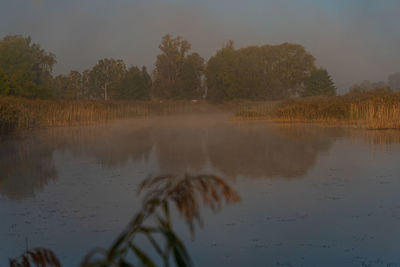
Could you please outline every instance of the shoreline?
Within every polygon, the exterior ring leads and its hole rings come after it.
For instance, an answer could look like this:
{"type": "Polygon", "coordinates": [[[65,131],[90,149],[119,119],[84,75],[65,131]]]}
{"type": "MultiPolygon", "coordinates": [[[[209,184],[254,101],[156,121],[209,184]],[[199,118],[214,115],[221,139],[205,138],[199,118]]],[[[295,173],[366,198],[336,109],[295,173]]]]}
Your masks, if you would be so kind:
{"type": "Polygon", "coordinates": [[[265,121],[271,123],[303,123],[320,124],[325,126],[359,128],[371,130],[381,130],[400,129],[400,93],[380,94],[364,93],[330,97],[319,97],[299,98],[276,101],[266,101],[262,102],[238,100],[222,103],[211,103],[205,100],[199,101],[181,100],[153,101],[77,101],[28,99],[12,97],[0,97],[0,134],[23,130],[52,127],[89,125],[124,119],[141,118],[150,118],[159,116],[174,115],[225,113],[231,114],[230,121],[265,121]]]}

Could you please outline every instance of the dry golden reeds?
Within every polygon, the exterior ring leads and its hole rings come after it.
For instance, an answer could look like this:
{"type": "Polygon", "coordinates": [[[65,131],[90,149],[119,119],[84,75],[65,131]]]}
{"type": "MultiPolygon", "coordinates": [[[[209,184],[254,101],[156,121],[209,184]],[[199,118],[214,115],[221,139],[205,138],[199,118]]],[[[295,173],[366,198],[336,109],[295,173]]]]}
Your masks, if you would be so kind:
{"type": "Polygon", "coordinates": [[[79,125],[110,121],[112,120],[139,117],[147,117],[153,115],[157,115],[184,114],[196,112],[206,112],[209,108],[208,104],[202,101],[198,102],[186,101],[90,101],[39,100],[10,97],[0,97],[0,132],[18,129],[26,129],[39,126],[42,127],[79,125]]]}
{"type": "Polygon", "coordinates": [[[310,122],[327,123],[333,125],[343,124],[370,129],[400,129],[400,93],[383,93],[377,94],[366,93],[362,94],[351,94],[333,97],[317,97],[301,98],[269,102],[248,102],[243,101],[228,103],[221,105],[211,105],[204,101],[197,102],[187,101],[75,101],[49,100],[31,100],[22,98],[6,97],[0,97],[0,132],[17,129],[25,129],[35,127],[65,126],[89,124],[127,118],[194,113],[200,113],[220,111],[232,111],[237,119],[245,120],[264,119],[280,122],[310,122]]]}
{"type": "Polygon", "coordinates": [[[375,94],[367,93],[366,94],[348,95],[332,97],[315,97],[292,99],[279,102],[269,102],[249,104],[246,106],[239,107],[235,114],[238,119],[259,119],[261,118],[279,122],[314,122],[327,123],[335,125],[339,124],[343,124],[370,129],[400,129],[400,93],[375,94]]]}

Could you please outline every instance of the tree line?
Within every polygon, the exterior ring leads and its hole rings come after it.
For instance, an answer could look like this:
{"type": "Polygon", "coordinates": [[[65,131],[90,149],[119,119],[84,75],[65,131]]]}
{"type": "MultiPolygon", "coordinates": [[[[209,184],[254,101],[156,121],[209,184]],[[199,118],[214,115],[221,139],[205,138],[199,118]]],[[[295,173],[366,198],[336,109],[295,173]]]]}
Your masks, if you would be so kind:
{"type": "Polygon", "coordinates": [[[87,99],[91,100],[100,99],[148,100],[153,99],[206,99],[219,102],[238,99],[257,100],[275,100],[294,97],[321,95],[336,95],[336,88],[327,70],[316,67],[315,59],[302,45],[287,43],[275,45],[252,46],[236,49],[231,40],[206,62],[197,52],[192,52],[190,43],[180,36],[174,37],[168,34],[163,36],[159,48],[161,53],[157,56],[153,72],[149,73],[145,67],[127,66],[121,59],[103,58],[93,67],[81,72],[73,70],[67,75],[53,76],[52,71],[56,58],[54,54],[47,52],[30,39],[18,35],[7,36],[0,40],[0,95],[18,96],[32,98],[53,98],[71,100],[87,99]]]}
{"type": "Polygon", "coordinates": [[[375,82],[373,82],[369,80],[365,80],[359,83],[355,83],[350,89],[349,92],[352,93],[378,92],[387,93],[392,92],[395,90],[400,90],[400,72],[397,72],[392,74],[388,76],[387,82],[383,81],[375,82]]]}

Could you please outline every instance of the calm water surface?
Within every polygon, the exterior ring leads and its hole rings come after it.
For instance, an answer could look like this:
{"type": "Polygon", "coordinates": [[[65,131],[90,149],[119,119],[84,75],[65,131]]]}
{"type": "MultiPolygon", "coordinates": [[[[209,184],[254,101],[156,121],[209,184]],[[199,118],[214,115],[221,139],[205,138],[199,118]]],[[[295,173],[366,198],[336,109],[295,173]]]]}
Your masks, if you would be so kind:
{"type": "Polygon", "coordinates": [[[218,213],[203,210],[204,227],[197,228],[194,241],[181,218],[175,217],[177,229],[185,241],[196,266],[400,266],[400,133],[396,131],[367,131],[330,128],[308,125],[273,125],[262,122],[239,123],[229,121],[225,115],[203,116],[166,117],[146,120],[131,120],[103,125],[39,130],[29,135],[3,139],[0,143],[0,266],[7,265],[8,257],[16,257],[25,250],[27,239],[29,247],[44,247],[52,249],[60,258],[64,266],[77,266],[87,252],[96,247],[108,247],[140,208],[141,201],[136,192],[139,183],[148,177],[164,174],[177,175],[188,174],[215,174],[224,178],[243,198],[240,203],[225,207],[218,213]]]}

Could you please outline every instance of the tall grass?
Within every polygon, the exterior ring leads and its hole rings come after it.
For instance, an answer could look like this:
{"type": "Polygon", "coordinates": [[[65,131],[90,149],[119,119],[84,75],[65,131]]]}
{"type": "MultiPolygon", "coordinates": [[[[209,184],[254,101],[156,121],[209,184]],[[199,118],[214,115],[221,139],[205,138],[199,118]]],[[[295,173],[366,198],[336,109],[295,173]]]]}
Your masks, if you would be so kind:
{"type": "Polygon", "coordinates": [[[366,93],[362,94],[350,94],[342,96],[330,97],[316,97],[292,99],[279,102],[272,102],[256,103],[243,107],[239,107],[235,114],[238,119],[265,119],[280,122],[316,122],[334,124],[332,125],[342,124],[371,129],[400,129],[400,93],[377,94],[371,93],[366,93]]]}
{"type": "Polygon", "coordinates": [[[278,101],[260,102],[250,102],[246,101],[246,102],[231,103],[230,107],[234,112],[236,118],[243,119],[251,119],[270,118],[277,106],[279,102],[278,101]]]}
{"type": "Polygon", "coordinates": [[[86,124],[90,124],[98,122],[104,122],[119,119],[163,115],[188,113],[197,112],[205,112],[210,109],[207,103],[203,102],[194,103],[190,101],[109,101],[73,101],[51,100],[31,100],[22,98],[4,97],[0,97],[0,132],[8,131],[18,129],[25,129],[35,127],[66,126],[86,124]]]}
{"type": "Polygon", "coordinates": [[[9,97],[0,97],[0,132],[18,129],[25,129],[36,127],[64,126],[89,124],[127,118],[167,115],[195,113],[202,113],[220,111],[229,111],[234,113],[236,119],[246,120],[263,119],[280,122],[311,122],[328,123],[333,125],[342,124],[371,129],[400,129],[400,93],[359,93],[333,97],[312,97],[270,102],[252,102],[240,101],[221,104],[208,104],[205,100],[195,103],[191,101],[75,101],[49,100],[33,100],[9,97]]]}
{"type": "Polygon", "coordinates": [[[351,120],[355,121],[362,126],[372,129],[400,129],[400,94],[393,94],[389,95],[384,95],[379,97],[375,97],[358,103],[354,103],[350,104],[350,112],[351,120]]]}
{"type": "Polygon", "coordinates": [[[147,102],[114,102],[74,101],[38,100],[31,100],[20,98],[5,97],[0,99],[0,130],[24,129],[39,126],[45,127],[50,126],[62,126],[82,124],[87,124],[131,117],[145,116],[149,116],[149,107],[147,102]]]}

